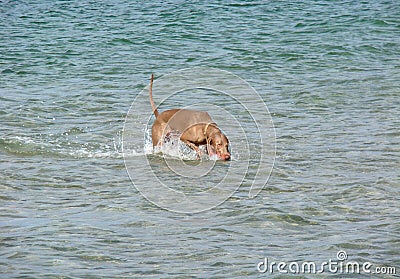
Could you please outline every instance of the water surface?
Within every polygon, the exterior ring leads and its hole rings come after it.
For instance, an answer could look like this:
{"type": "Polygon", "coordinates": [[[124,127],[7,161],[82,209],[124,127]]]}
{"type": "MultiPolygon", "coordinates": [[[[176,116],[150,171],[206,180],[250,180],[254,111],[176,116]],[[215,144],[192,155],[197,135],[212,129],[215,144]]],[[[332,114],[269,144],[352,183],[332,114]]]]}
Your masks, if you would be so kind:
{"type": "MultiPolygon", "coordinates": [[[[136,3],[129,1],[2,1],[0,5],[0,189],[0,267],[2,278],[72,278],[203,277],[248,278],[260,276],[256,265],[266,257],[276,261],[334,261],[339,250],[345,250],[351,260],[383,266],[400,266],[399,157],[400,127],[400,7],[396,1],[302,1],[293,3],[286,1],[222,1],[199,3],[185,1],[136,3]],[[218,207],[198,214],[188,215],[169,212],[151,204],[133,187],[125,168],[122,153],[122,132],[125,116],[134,98],[148,83],[151,72],[161,76],[181,68],[204,66],[229,71],[248,81],[262,97],[271,112],[277,134],[277,156],[273,173],[264,190],[254,199],[248,199],[249,181],[245,182],[233,196],[218,207]]],[[[147,176],[139,171],[144,157],[140,146],[137,151],[137,178],[146,181],[147,176]]],[[[210,98],[209,102],[227,106],[224,100],[210,98]]],[[[160,166],[158,156],[149,158],[153,164],[160,166]]],[[[177,106],[185,105],[185,99],[177,100],[177,106]]],[[[371,278],[392,278],[374,274],[371,278]]]]}

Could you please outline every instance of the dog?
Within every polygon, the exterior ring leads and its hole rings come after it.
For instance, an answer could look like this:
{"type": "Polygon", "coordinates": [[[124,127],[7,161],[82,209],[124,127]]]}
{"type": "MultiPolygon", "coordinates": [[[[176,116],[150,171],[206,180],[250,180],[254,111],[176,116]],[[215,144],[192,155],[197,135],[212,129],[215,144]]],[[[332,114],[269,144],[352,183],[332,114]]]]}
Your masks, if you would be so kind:
{"type": "Polygon", "coordinates": [[[183,142],[196,152],[200,159],[202,155],[199,146],[206,144],[207,150],[209,156],[217,155],[221,159],[227,161],[231,159],[231,155],[229,151],[229,140],[221,131],[207,112],[185,109],[172,109],[164,111],[160,113],[154,103],[152,92],[154,73],[151,77],[149,89],[150,103],[154,114],[156,118],[152,127],[152,141],[153,147],[161,146],[166,136],[171,133],[178,132],[180,136],[180,140],[183,142]]]}

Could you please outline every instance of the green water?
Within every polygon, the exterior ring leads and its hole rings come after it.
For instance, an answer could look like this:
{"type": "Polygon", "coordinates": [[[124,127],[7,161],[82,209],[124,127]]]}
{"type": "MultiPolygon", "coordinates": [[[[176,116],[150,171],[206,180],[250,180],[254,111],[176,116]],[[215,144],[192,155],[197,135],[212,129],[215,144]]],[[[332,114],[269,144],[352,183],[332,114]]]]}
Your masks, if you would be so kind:
{"type": "MultiPolygon", "coordinates": [[[[259,274],[256,265],[266,257],[271,261],[334,261],[339,250],[345,250],[350,260],[397,267],[397,278],[400,271],[400,203],[399,199],[400,135],[400,7],[396,1],[222,1],[198,3],[189,1],[156,2],[110,1],[0,1],[0,278],[188,278],[253,278],[272,274],[259,274]],[[125,117],[134,99],[148,83],[151,72],[159,77],[173,71],[197,66],[210,67],[232,72],[249,82],[261,96],[268,107],[276,129],[276,161],[270,181],[254,200],[247,197],[250,185],[247,180],[230,199],[213,209],[193,215],[178,214],[161,209],[146,200],[133,186],[125,169],[122,151],[122,133],[125,117]]],[[[136,179],[146,182],[149,178],[143,170],[143,146],[138,146],[136,156],[130,163],[137,165],[136,179]]],[[[229,101],[217,96],[206,101],[229,108],[229,101]]],[[[157,168],[164,168],[158,156],[150,156],[150,163],[157,168]]],[[[192,97],[173,100],[177,106],[184,106],[192,97]]],[[[321,277],[343,278],[340,274],[325,272],[321,277]]],[[[172,175],[165,177],[179,186],[182,180],[172,175]]],[[[138,115],[152,115],[144,104],[138,115]]],[[[394,278],[388,275],[369,274],[369,278],[394,278]]],[[[237,176],[231,175],[231,183],[237,183],[237,176]]],[[[363,278],[367,275],[353,275],[348,278],[363,278]]],[[[218,118],[220,111],[210,112],[218,118]]],[[[316,276],[305,274],[298,278],[316,276]]]]}

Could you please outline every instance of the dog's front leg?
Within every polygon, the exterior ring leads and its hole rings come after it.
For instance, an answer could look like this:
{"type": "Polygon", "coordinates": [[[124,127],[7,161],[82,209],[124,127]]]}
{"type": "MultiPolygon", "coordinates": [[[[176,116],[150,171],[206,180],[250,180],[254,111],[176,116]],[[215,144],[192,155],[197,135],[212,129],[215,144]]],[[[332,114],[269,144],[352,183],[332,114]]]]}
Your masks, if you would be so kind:
{"type": "Polygon", "coordinates": [[[200,159],[201,158],[203,154],[200,150],[198,146],[191,142],[187,140],[184,140],[182,141],[197,153],[197,159],[200,159]]]}

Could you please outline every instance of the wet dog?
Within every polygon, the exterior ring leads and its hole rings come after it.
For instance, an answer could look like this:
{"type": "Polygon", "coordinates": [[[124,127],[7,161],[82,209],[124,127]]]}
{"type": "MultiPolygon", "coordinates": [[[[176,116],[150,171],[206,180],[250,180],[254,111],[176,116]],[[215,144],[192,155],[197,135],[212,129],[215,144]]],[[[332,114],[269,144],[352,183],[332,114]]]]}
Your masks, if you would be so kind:
{"type": "Polygon", "coordinates": [[[154,75],[151,76],[149,91],[151,107],[156,118],[153,124],[152,129],[152,139],[153,147],[163,145],[163,140],[168,133],[175,132],[180,132],[180,140],[186,144],[197,153],[199,157],[203,156],[198,146],[206,144],[207,150],[209,156],[216,155],[221,159],[226,160],[230,160],[231,156],[229,150],[229,140],[221,131],[215,122],[213,122],[210,116],[207,112],[185,109],[173,109],[164,111],[159,113],[153,99],[152,90],[154,75]]]}

